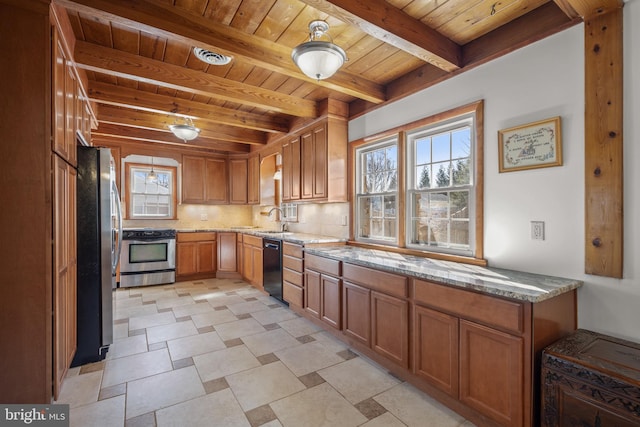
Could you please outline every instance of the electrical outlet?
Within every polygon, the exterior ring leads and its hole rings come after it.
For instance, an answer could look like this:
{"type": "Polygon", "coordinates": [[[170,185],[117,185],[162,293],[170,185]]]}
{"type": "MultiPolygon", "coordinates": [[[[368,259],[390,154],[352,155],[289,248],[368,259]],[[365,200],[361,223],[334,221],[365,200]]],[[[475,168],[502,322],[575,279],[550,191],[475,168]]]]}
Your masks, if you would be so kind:
{"type": "Polygon", "coordinates": [[[206,213],[201,213],[200,216],[200,220],[203,221],[207,221],[208,219],[208,214],[206,213]]]}
{"type": "Polygon", "coordinates": [[[545,240],[545,236],[544,223],[543,221],[531,221],[531,239],[534,240],[545,240]]]}
{"type": "Polygon", "coordinates": [[[348,218],[347,215],[343,215],[342,218],[342,226],[346,226],[348,222],[348,218]]]}

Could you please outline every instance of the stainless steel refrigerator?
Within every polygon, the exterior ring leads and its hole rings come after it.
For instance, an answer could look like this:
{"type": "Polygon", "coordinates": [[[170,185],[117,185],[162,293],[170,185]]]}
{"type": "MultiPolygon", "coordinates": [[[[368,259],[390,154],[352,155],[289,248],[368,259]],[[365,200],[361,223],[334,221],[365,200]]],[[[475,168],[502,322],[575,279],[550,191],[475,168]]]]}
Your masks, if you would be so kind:
{"type": "Polygon", "coordinates": [[[77,349],[71,366],[77,366],[105,359],[109,346],[113,341],[113,292],[116,286],[116,272],[120,248],[119,239],[121,227],[121,213],[119,196],[116,185],[113,158],[109,149],[78,146],[77,202],[77,349]]]}

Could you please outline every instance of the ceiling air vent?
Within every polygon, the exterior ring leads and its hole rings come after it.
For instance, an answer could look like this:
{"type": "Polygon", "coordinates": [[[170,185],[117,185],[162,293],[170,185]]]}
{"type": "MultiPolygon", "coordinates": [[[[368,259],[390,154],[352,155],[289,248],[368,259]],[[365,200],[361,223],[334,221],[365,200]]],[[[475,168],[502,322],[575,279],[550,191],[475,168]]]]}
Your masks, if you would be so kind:
{"type": "Polygon", "coordinates": [[[194,52],[197,58],[204,62],[208,64],[217,65],[225,65],[231,62],[232,57],[227,56],[201,48],[194,48],[194,52]]]}

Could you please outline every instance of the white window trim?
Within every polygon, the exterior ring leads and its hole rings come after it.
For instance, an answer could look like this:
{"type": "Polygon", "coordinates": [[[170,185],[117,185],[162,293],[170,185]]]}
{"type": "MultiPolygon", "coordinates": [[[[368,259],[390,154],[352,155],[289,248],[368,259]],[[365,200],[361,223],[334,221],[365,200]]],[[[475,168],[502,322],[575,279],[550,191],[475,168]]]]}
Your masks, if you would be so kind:
{"type": "Polygon", "coordinates": [[[126,218],[136,220],[173,220],[177,218],[177,168],[173,166],[143,164],[126,162],[126,189],[127,193],[126,218]],[[155,172],[165,172],[171,174],[171,191],[169,195],[170,200],[169,207],[169,213],[166,215],[141,215],[133,213],[133,195],[132,188],[133,182],[132,175],[134,170],[151,171],[152,167],[155,172]]]}

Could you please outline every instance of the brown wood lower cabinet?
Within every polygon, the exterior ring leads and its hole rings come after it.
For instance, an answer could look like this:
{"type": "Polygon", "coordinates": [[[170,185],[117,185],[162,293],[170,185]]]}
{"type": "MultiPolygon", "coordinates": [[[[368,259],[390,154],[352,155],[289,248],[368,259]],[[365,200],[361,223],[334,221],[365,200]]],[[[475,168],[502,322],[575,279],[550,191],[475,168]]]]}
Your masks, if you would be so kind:
{"type": "Polygon", "coordinates": [[[292,308],[321,325],[400,377],[414,384],[477,425],[531,427],[539,424],[539,358],[543,348],[576,329],[576,291],[571,291],[537,303],[506,298],[386,272],[305,252],[304,276],[305,284],[303,309],[292,308]],[[341,289],[341,299],[335,297],[335,289],[341,289]],[[336,307],[340,308],[340,320],[336,318],[336,307]]]}
{"type": "Polygon", "coordinates": [[[304,254],[302,245],[287,242],[283,242],[282,249],[283,279],[283,299],[291,305],[302,307],[304,303],[304,254]]]}
{"type": "Polygon", "coordinates": [[[181,280],[187,278],[197,278],[215,277],[217,265],[216,257],[217,249],[215,232],[196,232],[194,233],[177,233],[177,253],[176,272],[177,280],[181,280]]]}
{"type": "Polygon", "coordinates": [[[237,234],[234,232],[217,232],[217,266],[216,277],[221,278],[237,278],[241,277],[238,272],[237,249],[237,234]]]}
{"type": "Polygon", "coordinates": [[[243,237],[243,269],[242,273],[244,279],[258,289],[263,290],[263,257],[262,238],[256,236],[245,234],[243,237]]]}

